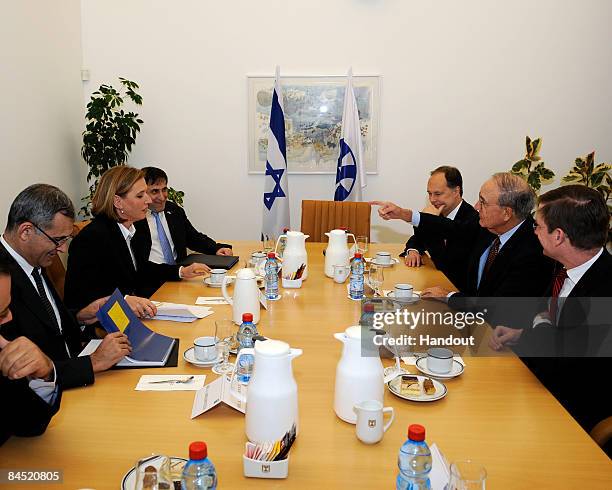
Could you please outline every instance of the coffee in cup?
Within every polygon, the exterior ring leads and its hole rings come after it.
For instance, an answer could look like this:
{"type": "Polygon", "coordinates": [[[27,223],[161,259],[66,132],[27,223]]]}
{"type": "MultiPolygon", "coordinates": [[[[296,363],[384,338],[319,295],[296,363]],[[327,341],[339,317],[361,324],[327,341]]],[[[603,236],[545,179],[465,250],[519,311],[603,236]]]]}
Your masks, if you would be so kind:
{"type": "Polygon", "coordinates": [[[427,352],[427,356],[426,361],[428,370],[434,373],[444,374],[448,373],[452,370],[453,360],[453,352],[449,349],[437,347],[435,348],[430,348],[427,352]]]}
{"type": "Polygon", "coordinates": [[[391,254],[390,252],[386,252],[382,251],[384,252],[377,252],[376,255],[376,261],[378,264],[387,265],[391,264],[392,260],[391,254]]]}
{"type": "Polygon", "coordinates": [[[197,361],[207,362],[215,360],[217,357],[216,338],[211,336],[202,336],[204,337],[199,337],[194,340],[194,355],[197,361]]]}

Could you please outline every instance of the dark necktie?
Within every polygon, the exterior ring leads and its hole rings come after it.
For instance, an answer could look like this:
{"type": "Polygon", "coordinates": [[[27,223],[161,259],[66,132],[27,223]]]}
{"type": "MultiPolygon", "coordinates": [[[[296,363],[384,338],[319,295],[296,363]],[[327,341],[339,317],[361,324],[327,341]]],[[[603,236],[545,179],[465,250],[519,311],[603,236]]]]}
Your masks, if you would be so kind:
{"type": "Polygon", "coordinates": [[[551,297],[549,307],[549,315],[552,323],[556,326],[556,322],[558,310],[558,301],[559,295],[564,283],[566,278],[568,277],[566,269],[563,267],[557,271],[554,278],[551,297]]]}
{"type": "Polygon", "coordinates": [[[488,254],[482,274],[481,283],[487,275],[495,259],[498,254],[500,245],[500,241],[499,237],[496,237],[492,244],[488,254]]]}
{"type": "Polygon", "coordinates": [[[41,276],[39,268],[33,268],[32,275],[36,284],[37,290],[45,310],[49,316],[52,323],[59,331],[61,331],[58,324],[57,318],[54,311],[51,303],[47,295],[43,284],[43,280],[41,276]]]}

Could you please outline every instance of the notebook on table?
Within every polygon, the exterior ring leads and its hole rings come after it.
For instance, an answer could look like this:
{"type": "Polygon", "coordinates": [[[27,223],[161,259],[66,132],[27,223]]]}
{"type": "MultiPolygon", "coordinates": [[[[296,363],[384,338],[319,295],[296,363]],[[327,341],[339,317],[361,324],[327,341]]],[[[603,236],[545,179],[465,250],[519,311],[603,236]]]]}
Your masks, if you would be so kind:
{"type": "Polygon", "coordinates": [[[185,266],[195,263],[201,263],[206,265],[212,269],[219,268],[229,270],[239,261],[239,256],[224,256],[220,255],[198,254],[190,254],[184,259],[178,262],[178,265],[185,266]]]}

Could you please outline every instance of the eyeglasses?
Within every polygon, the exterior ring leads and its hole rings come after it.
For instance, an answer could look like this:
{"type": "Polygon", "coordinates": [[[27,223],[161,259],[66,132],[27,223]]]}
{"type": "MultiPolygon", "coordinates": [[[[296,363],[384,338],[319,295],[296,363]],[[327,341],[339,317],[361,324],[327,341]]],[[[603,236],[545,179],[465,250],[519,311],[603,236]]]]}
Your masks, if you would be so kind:
{"type": "Polygon", "coordinates": [[[32,225],[55,245],[55,248],[58,248],[65,244],[69,239],[73,238],[72,234],[67,236],[56,238],[50,236],[37,225],[33,222],[32,225]]]}
{"type": "Polygon", "coordinates": [[[485,202],[483,198],[481,197],[478,198],[478,203],[479,203],[481,207],[494,206],[498,206],[502,207],[497,203],[489,203],[485,202]]]}

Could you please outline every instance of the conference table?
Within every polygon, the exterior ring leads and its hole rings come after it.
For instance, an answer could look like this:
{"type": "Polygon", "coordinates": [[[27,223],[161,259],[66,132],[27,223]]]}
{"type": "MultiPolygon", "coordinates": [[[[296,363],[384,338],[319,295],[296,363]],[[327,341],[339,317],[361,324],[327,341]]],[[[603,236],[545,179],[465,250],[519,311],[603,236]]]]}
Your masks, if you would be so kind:
{"type": "MultiPolygon", "coordinates": [[[[366,446],[355,437],[355,426],[339,420],[333,409],[335,371],[343,347],[332,335],[360,321],[360,303],[348,300],[346,284],[337,284],[324,275],[323,243],[307,243],[309,275],[300,289],[281,289],[282,298],[262,310],[258,329],[265,337],[283,340],[304,352],[292,362],[299,395],[300,434],[290,453],[289,476],[284,480],[244,478],[241,460],[245,445],[244,416],[224,403],[191,420],[194,391],[142,392],[133,390],[142,374],[206,374],[208,383],[218,377],[209,369],[194,367],[181,357],[196,337],[210,333],[216,319],[231,318],[230,305],[214,306],[214,314],[193,323],[146,321],[153,330],[181,339],[178,367],[169,368],[111,370],[98,375],[94,385],[64,392],[61,409],[43,436],[36,438],[11,438],[0,450],[0,468],[63,469],[63,483],[42,488],[92,488],[97,490],[118,488],[123,476],[142,456],[157,453],[187,458],[189,442],[202,439],[208,444],[209,456],[216,466],[220,488],[394,488],[397,471],[397,452],[406,438],[408,424],[417,423],[425,425],[427,442],[436,444],[449,461],[471,459],[483,465],[488,472],[487,489],[549,488],[612,489],[612,462],[522,363],[511,353],[499,356],[464,356],[465,370],[460,377],[444,381],[449,391],[445,398],[431,403],[417,403],[401,399],[386,390],[384,404],[395,409],[395,420],[380,443],[366,446]]],[[[384,289],[391,289],[396,282],[410,282],[416,291],[432,285],[452,286],[428,259],[421,268],[408,268],[401,263],[386,269],[384,289]]],[[[204,286],[201,279],[166,283],[153,295],[154,300],[193,304],[198,296],[219,296],[221,290],[204,286]]],[[[235,270],[261,245],[257,242],[240,242],[233,247],[241,259],[235,270]]],[[[371,244],[368,256],[383,249],[397,256],[399,244],[371,244]]],[[[19,483],[13,488],[29,488],[28,484],[19,483]]],[[[383,359],[386,365],[392,365],[392,359],[383,359]]],[[[403,366],[416,373],[414,366],[403,366]]]]}

